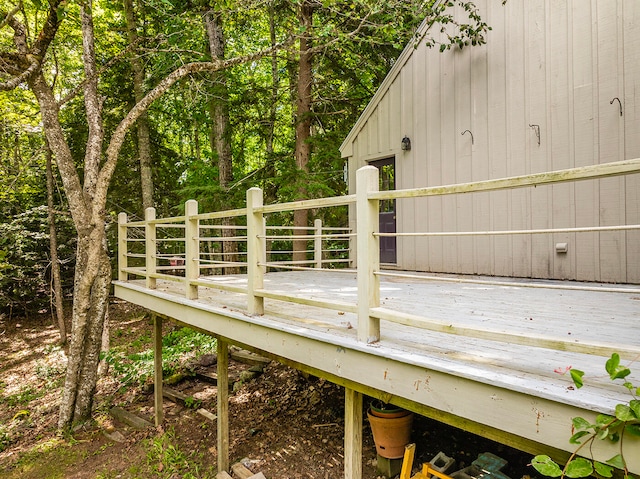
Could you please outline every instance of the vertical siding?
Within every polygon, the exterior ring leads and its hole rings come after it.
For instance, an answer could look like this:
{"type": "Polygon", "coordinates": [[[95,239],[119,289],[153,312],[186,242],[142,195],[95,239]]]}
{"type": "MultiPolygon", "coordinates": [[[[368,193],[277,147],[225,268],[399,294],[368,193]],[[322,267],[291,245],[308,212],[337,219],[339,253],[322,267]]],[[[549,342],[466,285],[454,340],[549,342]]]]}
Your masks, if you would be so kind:
{"type": "MultiPolygon", "coordinates": [[[[507,139],[507,176],[526,174],[529,170],[529,156],[525,147],[530,132],[523,126],[529,123],[526,112],[527,99],[525,93],[525,85],[529,71],[526,61],[529,44],[525,42],[526,33],[530,30],[528,15],[523,2],[507,2],[505,30],[501,33],[494,30],[495,36],[503,34],[506,38],[507,53],[504,64],[497,67],[506,70],[507,82],[505,94],[507,103],[507,128],[504,133],[507,139]]],[[[531,228],[530,191],[518,189],[507,193],[508,204],[506,208],[509,216],[510,229],[522,230],[531,228]]],[[[512,272],[513,276],[531,277],[531,238],[528,234],[510,237],[512,245],[511,256],[512,272]]],[[[500,215],[499,209],[495,214],[500,215]]]]}
{"type": "MultiPolygon", "coordinates": [[[[640,2],[623,2],[623,46],[625,55],[624,60],[624,81],[625,93],[624,97],[625,141],[625,158],[635,158],[640,157],[640,62],[637,54],[640,50],[640,2]]],[[[640,284],[640,231],[630,231],[626,233],[627,257],[627,281],[640,284]]],[[[627,224],[640,224],[640,174],[626,177],[626,204],[627,224]]]]}
{"type": "MultiPolygon", "coordinates": [[[[443,115],[446,110],[446,102],[443,98],[442,83],[442,63],[433,61],[429,62],[425,61],[426,69],[428,96],[425,100],[426,132],[427,143],[426,148],[426,154],[423,160],[426,166],[428,186],[444,185],[442,162],[443,115]]],[[[444,239],[440,237],[429,238],[429,252],[428,261],[424,266],[426,271],[444,271],[444,254],[449,245],[448,239],[444,239]]],[[[442,197],[429,198],[426,207],[428,224],[426,231],[443,231],[443,220],[444,210],[442,197]]],[[[424,51],[426,60],[429,52],[424,51]]]]}
{"type": "MultiPolygon", "coordinates": [[[[486,46],[440,52],[421,46],[414,51],[368,117],[352,144],[351,174],[368,161],[395,155],[398,188],[440,185],[574,167],[640,157],[640,2],[621,0],[511,0],[503,7],[500,2],[477,0],[480,13],[492,27],[486,46]],[[407,134],[412,140],[412,151],[400,152],[400,139],[407,134]],[[624,115],[620,117],[617,103],[609,103],[616,96],[624,105],[624,115]],[[461,135],[464,130],[472,131],[474,144],[469,134],[461,135]],[[540,144],[535,130],[540,130],[540,144]]],[[[621,232],[445,238],[403,238],[398,240],[398,264],[406,269],[513,276],[624,282],[640,282],[640,231],[621,232]],[[568,254],[557,254],[555,243],[569,243],[568,254]]],[[[608,225],[640,223],[640,175],[503,192],[401,201],[398,205],[398,231],[474,231],[608,225]]]]}
{"type": "MultiPolygon", "coordinates": [[[[574,78],[573,99],[574,163],[576,167],[596,164],[597,160],[598,130],[594,113],[598,101],[597,78],[595,67],[597,63],[597,40],[595,20],[593,12],[596,8],[597,0],[591,0],[587,2],[573,2],[572,7],[573,23],[572,27],[573,57],[572,69],[574,78]]],[[[574,249],[577,260],[575,278],[579,280],[591,280],[600,276],[599,237],[598,233],[581,233],[576,236],[574,249]]],[[[588,181],[575,183],[575,227],[587,227],[599,224],[599,181],[588,181]]]]}
{"type": "MultiPolygon", "coordinates": [[[[490,165],[488,174],[488,178],[499,178],[508,176],[508,158],[507,151],[508,142],[506,133],[508,128],[507,113],[508,104],[507,91],[507,72],[504,66],[507,59],[507,37],[503,35],[490,33],[491,48],[487,47],[487,56],[488,138],[487,146],[490,165]]],[[[493,246],[491,250],[492,263],[490,273],[500,276],[513,276],[512,248],[513,238],[506,236],[497,236],[492,238],[493,246]]],[[[509,191],[491,193],[490,210],[490,230],[509,230],[511,225],[509,220],[511,206],[509,191]]],[[[498,32],[505,31],[507,20],[506,9],[496,2],[490,2],[488,6],[488,14],[492,19],[492,27],[498,32]]]]}

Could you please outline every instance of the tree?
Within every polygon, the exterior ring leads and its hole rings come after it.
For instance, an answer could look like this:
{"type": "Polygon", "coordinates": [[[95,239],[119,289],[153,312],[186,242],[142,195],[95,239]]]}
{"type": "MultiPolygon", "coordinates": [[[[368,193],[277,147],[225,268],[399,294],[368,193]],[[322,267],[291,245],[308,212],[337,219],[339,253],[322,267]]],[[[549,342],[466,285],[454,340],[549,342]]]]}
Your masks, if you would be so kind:
{"type": "MultiPolygon", "coordinates": [[[[137,131],[137,140],[141,182],[142,200],[143,211],[150,207],[154,207],[153,196],[153,185],[151,161],[151,146],[149,122],[146,110],[140,116],[137,121],[136,127],[137,131]]],[[[134,53],[131,57],[130,62],[133,75],[133,84],[135,103],[140,102],[144,96],[144,86],[145,72],[143,63],[138,53],[138,48],[139,38],[137,30],[137,23],[133,0],[124,0],[124,5],[129,45],[134,49],[134,53]]]]}
{"type": "MultiPolygon", "coordinates": [[[[256,61],[292,44],[296,35],[290,35],[279,43],[253,46],[250,53],[227,59],[196,60],[184,63],[162,77],[153,88],[128,111],[119,104],[117,111],[126,111],[115,125],[106,121],[105,101],[100,88],[101,66],[106,69],[114,62],[102,54],[98,62],[96,28],[91,0],[80,1],[79,9],[63,0],[50,0],[43,18],[37,2],[25,6],[21,3],[7,11],[0,10],[0,90],[10,90],[27,83],[39,106],[45,135],[56,160],[77,234],[77,246],[71,333],[67,371],[58,424],[61,429],[68,430],[74,422],[89,418],[96,384],[99,353],[108,301],[108,295],[111,273],[105,230],[107,194],[127,132],[152,104],[179,81],[189,75],[215,72],[241,64],[256,61]],[[62,124],[63,105],[78,92],[82,93],[84,117],[87,125],[86,140],[82,148],[82,158],[74,158],[70,140],[78,141],[62,124]],[[59,38],[65,17],[77,16],[80,26],[81,58],[75,58],[71,48],[67,62],[57,62],[50,49],[63,43],[59,38]],[[55,95],[61,83],[64,87],[62,100],[55,95]]],[[[355,24],[355,28],[348,32],[325,28],[322,41],[311,48],[300,48],[307,54],[349,41],[365,31],[371,17],[384,6],[390,10],[408,3],[403,0],[372,2],[361,0],[353,3],[361,14],[358,18],[347,13],[342,18],[355,24]]],[[[72,35],[64,40],[73,41],[76,33],[71,22],[68,27],[72,35]]],[[[105,39],[100,47],[108,49],[109,41],[105,39]]],[[[311,2],[303,1],[303,7],[312,7],[311,2]]],[[[311,10],[305,13],[311,19],[311,10]]]]}

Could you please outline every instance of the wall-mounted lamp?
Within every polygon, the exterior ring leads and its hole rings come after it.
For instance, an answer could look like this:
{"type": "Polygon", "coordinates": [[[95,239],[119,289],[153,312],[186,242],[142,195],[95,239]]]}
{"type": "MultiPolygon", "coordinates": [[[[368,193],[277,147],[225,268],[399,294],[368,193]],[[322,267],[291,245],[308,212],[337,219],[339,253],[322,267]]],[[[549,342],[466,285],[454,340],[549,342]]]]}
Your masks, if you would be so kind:
{"type": "Polygon", "coordinates": [[[407,151],[411,150],[411,141],[409,137],[406,136],[402,139],[401,144],[401,148],[403,151],[407,151]]]}

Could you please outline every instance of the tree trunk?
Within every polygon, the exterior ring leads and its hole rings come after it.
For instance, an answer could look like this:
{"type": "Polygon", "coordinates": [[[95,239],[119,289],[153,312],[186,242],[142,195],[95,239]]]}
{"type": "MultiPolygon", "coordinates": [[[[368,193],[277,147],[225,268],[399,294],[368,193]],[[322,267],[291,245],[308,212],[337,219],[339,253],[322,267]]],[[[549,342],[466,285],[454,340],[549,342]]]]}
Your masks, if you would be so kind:
{"type": "MultiPolygon", "coordinates": [[[[271,76],[272,81],[271,104],[268,123],[268,130],[266,136],[266,160],[263,189],[266,203],[271,203],[277,201],[277,189],[275,181],[276,172],[274,144],[278,102],[278,93],[280,78],[278,68],[278,52],[274,51],[271,56],[271,76]]],[[[269,6],[269,18],[270,40],[272,46],[276,45],[275,7],[272,1],[269,6]]]]}
{"type": "MultiPolygon", "coordinates": [[[[306,184],[311,147],[309,141],[311,133],[312,66],[311,42],[313,21],[313,7],[309,1],[304,1],[299,10],[299,16],[303,31],[299,40],[299,62],[297,88],[296,129],[295,158],[298,174],[301,180],[298,190],[298,199],[305,199],[307,195],[306,184]]],[[[307,259],[307,240],[293,240],[293,261],[303,261],[307,259]]],[[[308,227],[308,210],[295,210],[294,215],[294,227],[308,227]]],[[[295,231],[294,234],[305,234],[301,231],[295,231]]]]}
{"type": "MultiPolygon", "coordinates": [[[[212,149],[216,152],[218,160],[219,181],[222,191],[227,191],[233,178],[233,167],[230,136],[230,125],[228,107],[228,93],[226,75],[224,71],[212,73],[214,86],[213,91],[213,97],[210,103],[210,112],[212,123],[212,128],[210,137],[212,149]]],[[[225,40],[220,13],[210,9],[204,16],[205,25],[209,43],[210,54],[213,60],[223,60],[225,55],[225,40]]],[[[238,242],[225,240],[236,235],[236,231],[232,227],[235,223],[233,218],[222,218],[222,237],[223,261],[228,262],[237,262],[238,242]]],[[[239,271],[237,267],[226,267],[223,272],[230,274],[235,274],[239,271]]],[[[231,207],[224,199],[221,203],[223,208],[231,207]]]]}
{"type": "Polygon", "coordinates": [[[92,230],[90,235],[79,237],[78,242],[74,291],[72,331],[68,357],[67,371],[61,404],[58,425],[59,429],[68,430],[73,424],[88,420],[91,416],[92,403],[97,382],[99,358],[102,342],[104,324],[108,303],[108,294],[111,277],[111,270],[106,245],[104,225],[98,223],[92,230]]]}
{"type": "Polygon", "coordinates": [[[60,343],[64,345],[67,341],[67,334],[64,315],[60,267],[57,249],[58,249],[57,239],[54,214],[53,187],[52,153],[47,142],[46,147],[46,165],[47,187],[48,221],[49,224],[50,238],[51,269],[52,273],[52,291],[54,307],[57,320],[60,337],[60,343]]]}
{"type": "MultiPolygon", "coordinates": [[[[150,131],[148,116],[146,111],[139,116],[136,124],[137,132],[138,151],[140,167],[142,198],[143,212],[146,208],[154,206],[153,197],[153,184],[151,163],[150,131]]],[[[144,96],[144,81],[145,73],[143,64],[137,52],[138,48],[134,48],[134,53],[131,59],[131,64],[133,75],[133,82],[135,101],[137,103],[141,101],[144,96]]],[[[137,45],[138,40],[136,17],[134,9],[133,0],[124,0],[124,6],[126,17],[128,40],[131,46],[137,45]]]]}

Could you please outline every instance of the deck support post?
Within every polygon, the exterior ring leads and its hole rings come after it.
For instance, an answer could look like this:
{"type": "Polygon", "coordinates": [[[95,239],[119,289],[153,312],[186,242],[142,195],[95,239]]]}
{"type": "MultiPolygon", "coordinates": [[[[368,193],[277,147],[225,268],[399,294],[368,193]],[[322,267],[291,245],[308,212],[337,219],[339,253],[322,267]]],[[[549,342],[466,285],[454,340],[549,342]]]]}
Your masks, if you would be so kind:
{"type": "Polygon", "coordinates": [[[349,388],[345,388],[345,424],[344,447],[344,475],[345,479],[362,479],[362,447],[363,411],[363,394],[349,388]]]}
{"type": "Polygon", "coordinates": [[[322,219],[314,219],[314,256],[315,268],[322,269],[322,219]]]}
{"type": "Polygon", "coordinates": [[[126,213],[121,212],[118,216],[118,281],[128,281],[128,274],[125,270],[128,266],[128,246],[127,242],[128,234],[127,226],[128,218],[126,213]]]}
{"type": "Polygon", "coordinates": [[[196,217],[198,213],[198,202],[195,200],[188,200],[185,204],[185,287],[187,299],[198,299],[198,289],[197,285],[192,285],[191,281],[196,280],[199,276],[199,219],[196,217]]]}
{"type": "Polygon", "coordinates": [[[369,343],[377,342],[380,338],[380,320],[370,316],[370,308],[380,307],[379,277],[375,274],[380,268],[379,241],[375,233],[379,233],[379,200],[369,200],[368,194],[379,191],[378,169],[373,166],[366,166],[358,170],[356,176],[357,243],[357,276],[358,298],[358,318],[357,337],[359,341],[369,343]]]}
{"type": "Polygon", "coordinates": [[[251,315],[259,315],[264,314],[264,299],[260,296],[256,296],[255,291],[263,288],[264,280],[264,269],[262,265],[265,261],[265,225],[263,214],[255,209],[263,207],[263,194],[261,189],[255,187],[248,190],[246,198],[247,206],[247,304],[248,313],[251,315]]]}
{"type": "Polygon", "coordinates": [[[155,425],[160,426],[163,422],[164,418],[163,411],[163,379],[162,356],[162,318],[154,313],[153,316],[153,333],[154,355],[154,409],[155,425]]]}
{"type": "Polygon", "coordinates": [[[156,231],[156,224],[151,222],[156,219],[156,211],[154,207],[150,207],[145,210],[145,251],[146,287],[150,289],[156,289],[156,278],[151,275],[156,274],[156,256],[157,252],[156,231]]]}
{"type": "Polygon", "coordinates": [[[229,381],[228,374],[229,358],[228,343],[218,336],[217,341],[217,444],[217,456],[218,472],[228,472],[230,463],[229,458],[229,432],[228,401],[229,381]]]}

